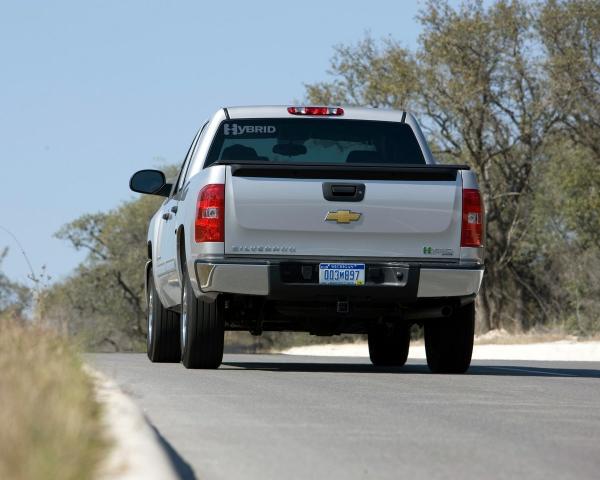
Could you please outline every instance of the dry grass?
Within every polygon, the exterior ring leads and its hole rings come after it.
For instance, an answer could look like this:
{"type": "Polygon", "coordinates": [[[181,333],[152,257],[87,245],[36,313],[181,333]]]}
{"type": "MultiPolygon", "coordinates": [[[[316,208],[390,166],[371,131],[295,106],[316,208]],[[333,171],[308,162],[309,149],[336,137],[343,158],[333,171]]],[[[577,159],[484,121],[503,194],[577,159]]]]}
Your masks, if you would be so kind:
{"type": "Polygon", "coordinates": [[[571,335],[560,329],[552,330],[532,330],[528,332],[515,334],[502,329],[497,330],[492,330],[484,334],[477,335],[475,339],[475,343],[480,345],[491,344],[522,344],[543,343],[561,341],[578,341],[578,337],[571,335]]]}
{"type": "Polygon", "coordinates": [[[0,478],[15,480],[60,479],[65,480],[94,478],[99,460],[107,444],[102,438],[99,406],[95,401],[92,382],[82,370],[82,365],[77,353],[62,337],[38,327],[27,327],[10,320],[0,318],[0,478]]]}

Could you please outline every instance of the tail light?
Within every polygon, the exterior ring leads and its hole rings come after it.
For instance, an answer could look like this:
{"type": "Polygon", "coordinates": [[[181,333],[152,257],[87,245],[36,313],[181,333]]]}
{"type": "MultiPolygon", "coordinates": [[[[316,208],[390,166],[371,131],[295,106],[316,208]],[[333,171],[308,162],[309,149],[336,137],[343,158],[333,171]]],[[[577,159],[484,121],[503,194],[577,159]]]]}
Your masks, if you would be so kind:
{"type": "Polygon", "coordinates": [[[287,108],[288,113],[295,115],[318,116],[340,116],[344,114],[343,108],[339,107],[312,106],[292,106],[287,108]]]}
{"type": "Polygon", "coordinates": [[[463,189],[462,198],[462,220],[461,247],[479,247],[483,246],[483,218],[484,214],[483,207],[479,190],[475,189],[463,189]]]}
{"type": "Polygon", "coordinates": [[[224,236],[225,191],[224,184],[210,184],[203,187],[198,196],[196,217],[195,224],[195,241],[199,243],[204,242],[224,242],[224,236]]]}

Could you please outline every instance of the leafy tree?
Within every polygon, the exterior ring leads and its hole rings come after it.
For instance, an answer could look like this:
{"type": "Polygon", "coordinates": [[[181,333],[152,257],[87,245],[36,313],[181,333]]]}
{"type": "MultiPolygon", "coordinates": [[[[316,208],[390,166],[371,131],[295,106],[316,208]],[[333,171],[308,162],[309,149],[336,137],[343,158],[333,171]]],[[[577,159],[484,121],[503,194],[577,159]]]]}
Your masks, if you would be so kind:
{"type": "Polygon", "coordinates": [[[600,169],[594,167],[595,161],[584,148],[576,146],[567,138],[558,135],[556,141],[548,150],[548,161],[537,184],[534,207],[533,240],[537,254],[536,261],[532,265],[540,286],[540,294],[556,317],[560,318],[567,323],[567,328],[581,334],[588,335],[600,331],[600,275],[600,250],[597,236],[592,233],[600,227],[597,213],[600,207],[600,169]]]}
{"type": "Polygon", "coordinates": [[[338,45],[331,61],[331,73],[336,77],[333,82],[324,82],[305,85],[308,97],[315,103],[366,105],[377,107],[399,108],[411,104],[416,93],[417,73],[416,64],[413,54],[401,46],[391,38],[386,39],[380,47],[372,37],[368,36],[355,46],[338,45]]]}
{"type": "Polygon", "coordinates": [[[579,241],[586,247],[593,246],[600,251],[600,240],[598,236],[600,227],[600,120],[600,3],[592,0],[573,0],[565,3],[552,0],[541,6],[537,26],[546,54],[545,66],[551,79],[550,87],[553,100],[560,110],[560,120],[556,133],[556,141],[562,148],[558,156],[554,150],[553,163],[550,173],[555,180],[554,189],[556,210],[567,228],[576,233],[579,241]]]}
{"type": "Polygon", "coordinates": [[[69,241],[75,249],[88,252],[86,259],[67,280],[54,286],[47,294],[44,303],[47,317],[57,324],[64,325],[71,333],[87,335],[88,344],[95,348],[134,349],[145,340],[145,326],[146,309],[143,270],[147,257],[147,223],[158,207],[160,200],[156,197],[144,196],[134,201],[128,202],[109,212],[84,215],[61,228],[56,237],[69,241]]]}
{"type": "Polygon", "coordinates": [[[598,162],[600,162],[600,80],[600,5],[597,0],[572,0],[566,1],[550,0],[539,5],[539,14],[536,24],[546,55],[545,66],[551,80],[550,86],[554,101],[561,111],[561,125],[564,131],[575,144],[585,147],[598,162]]]}
{"type": "Polygon", "coordinates": [[[1,269],[2,263],[8,253],[8,248],[4,248],[0,253],[0,319],[7,317],[11,317],[19,320],[23,318],[25,311],[31,306],[31,291],[26,286],[13,281],[8,278],[1,269]]]}
{"type": "Polygon", "coordinates": [[[537,227],[536,242],[543,261],[538,262],[537,273],[549,294],[549,303],[567,319],[568,327],[579,333],[590,334],[599,330],[600,294],[600,241],[598,235],[600,228],[600,165],[600,92],[600,3],[590,0],[550,1],[538,5],[536,27],[544,52],[544,68],[548,75],[551,98],[559,113],[559,120],[553,131],[551,144],[547,150],[548,161],[538,184],[536,206],[537,227]]]}
{"type": "Polygon", "coordinates": [[[480,181],[487,214],[487,233],[488,269],[479,304],[483,328],[496,328],[503,325],[518,329],[525,325],[525,317],[536,313],[526,308],[528,297],[536,300],[534,279],[530,273],[527,243],[533,173],[543,156],[546,136],[556,121],[556,113],[546,94],[545,78],[527,52],[536,45],[532,38],[532,17],[526,4],[517,1],[509,2],[500,1],[486,9],[478,2],[465,3],[457,12],[446,3],[439,4],[429,3],[427,11],[421,14],[420,19],[424,27],[419,55],[423,73],[421,109],[432,124],[432,134],[442,148],[444,156],[458,162],[467,162],[476,172],[480,181]]]}
{"type": "Polygon", "coordinates": [[[567,175],[559,174],[556,184],[560,190],[561,221],[581,239],[596,239],[598,175],[585,173],[586,168],[597,172],[600,144],[600,66],[600,4],[594,0],[550,1],[534,5],[518,0],[500,0],[486,7],[482,1],[465,1],[456,9],[446,1],[429,1],[418,16],[423,29],[418,48],[412,53],[389,38],[379,44],[369,37],[354,46],[337,46],[331,64],[332,81],[307,85],[307,97],[312,102],[343,103],[411,109],[420,117],[435,153],[440,160],[468,164],[476,171],[481,185],[487,216],[487,270],[478,310],[483,329],[505,327],[516,329],[527,328],[536,322],[547,322],[551,313],[546,282],[534,273],[540,262],[534,210],[538,188],[550,170],[556,175],[556,168],[549,168],[552,147],[567,140],[589,150],[590,156],[567,175]]]}

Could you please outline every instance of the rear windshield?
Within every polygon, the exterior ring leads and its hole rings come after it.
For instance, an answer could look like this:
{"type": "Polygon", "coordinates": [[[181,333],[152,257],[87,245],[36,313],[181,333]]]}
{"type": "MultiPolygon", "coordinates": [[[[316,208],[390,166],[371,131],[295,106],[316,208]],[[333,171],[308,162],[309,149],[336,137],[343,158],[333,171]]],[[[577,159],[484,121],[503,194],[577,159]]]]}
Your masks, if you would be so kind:
{"type": "Polygon", "coordinates": [[[410,126],[404,123],[353,120],[305,118],[304,119],[249,119],[223,121],[214,139],[205,166],[216,163],[251,162],[348,164],[381,164],[404,165],[410,164],[425,165],[425,161],[418,143],[410,126]]]}

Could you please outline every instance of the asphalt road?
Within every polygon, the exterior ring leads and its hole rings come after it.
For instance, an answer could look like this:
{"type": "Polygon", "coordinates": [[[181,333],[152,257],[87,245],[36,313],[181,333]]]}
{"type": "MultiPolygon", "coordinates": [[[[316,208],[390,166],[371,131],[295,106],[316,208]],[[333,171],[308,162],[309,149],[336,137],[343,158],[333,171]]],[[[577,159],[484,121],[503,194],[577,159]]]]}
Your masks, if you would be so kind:
{"type": "Polygon", "coordinates": [[[93,365],[113,378],[137,401],[150,419],[182,478],[215,479],[433,479],[442,478],[481,479],[520,478],[600,479],[600,363],[477,361],[466,375],[430,375],[422,362],[412,361],[402,369],[374,369],[364,358],[294,357],[279,355],[225,355],[224,365],[218,371],[193,371],[176,364],[151,364],[144,354],[99,354],[88,357],[93,365]]]}

